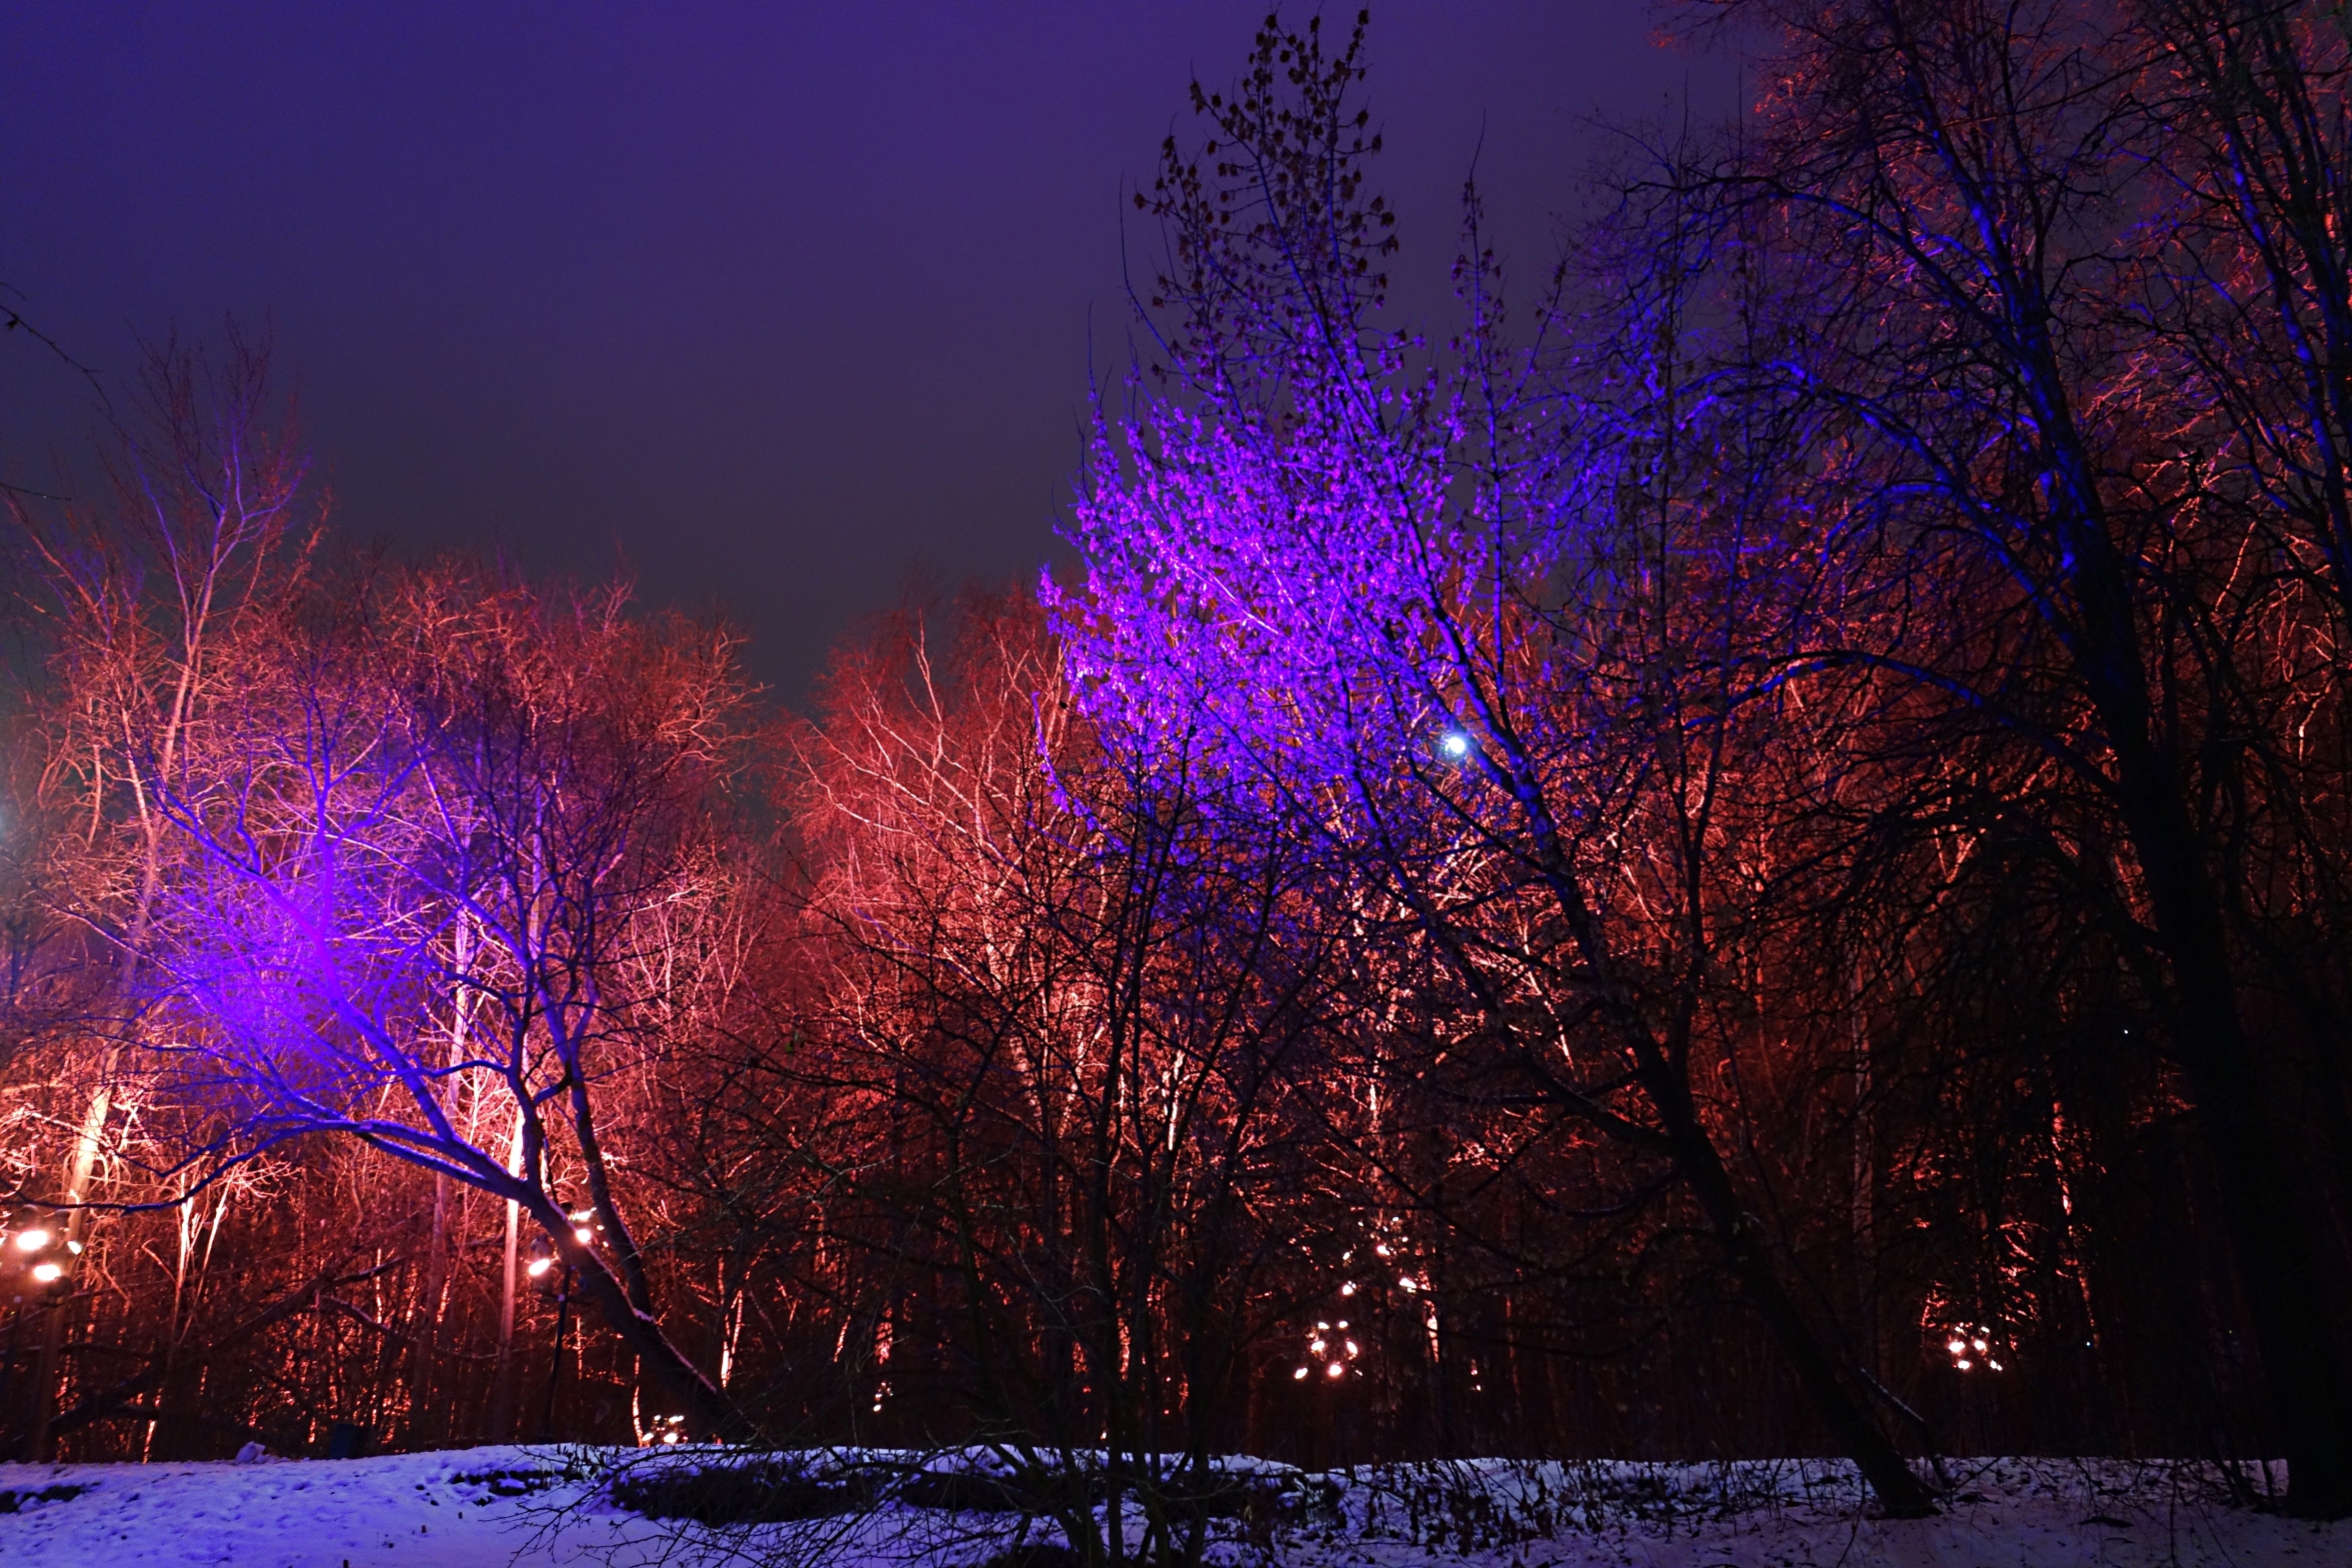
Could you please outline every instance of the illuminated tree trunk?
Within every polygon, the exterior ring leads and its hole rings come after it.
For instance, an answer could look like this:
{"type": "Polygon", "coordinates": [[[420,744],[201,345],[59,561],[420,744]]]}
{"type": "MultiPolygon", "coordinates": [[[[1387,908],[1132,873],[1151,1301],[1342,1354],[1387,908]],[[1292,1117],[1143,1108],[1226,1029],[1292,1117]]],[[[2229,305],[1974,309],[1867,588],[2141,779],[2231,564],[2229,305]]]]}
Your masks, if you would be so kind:
{"type": "Polygon", "coordinates": [[[112,1100],[115,1052],[109,1052],[77,1138],[67,1184],[66,1201],[70,1208],[66,1229],[66,1245],[61,1257],[66,1271],[60,1282],[59,1298],[47,1310],[35,1375],[36,1413],[26,1449],[27,1460],[36,1463],[47,1461],[50,1428],[61,1397],[61,1356],[70,1306],[81,1275],[88,1210],[85,1206],[112,1100]]]}
{"type": "MultiPolygon", "coordinates": [[[[511,1440],[514,1414],[514,1388],[513,1343],[518,1275],[520,1203],[512,1197],[505,1202],[500,1301],[495,1365],[488,1420],[488,1436],[493,1443],[511,1440]]],[[[518,1104],[507,1164],[508,1175],[519,1178],[523,1170],[525,1110],[518,1104]]]]}
{"type": "Polygon", "coordinates": [[[451,1193],[449,1177],[436,1172],[433,1178],[434,1197],[422,1288],[415,1323],[410,1375],[410,1407],[408,1424],[411,1447],[430,1447],[447,1429],[442,1396],[443,1322],[449,1258],[448,1211],[451,1193]]]}
{"type": "MultiPolygon", "coordinates": [[[[168,1399],[180,1333],[181,1314],[196,1229],[201,1228],[200,1213],[193,1198],[183,1198],[175,1210],[176,1246],[172,1298],[164,1325],[160,1355],[161,1371],[154,1398],[159,1411],[168,1399]]],[[[151,1417],[147,1424],[142,1443],[140,1463],[151,1462],[160,1419],[151,1417]]]]}

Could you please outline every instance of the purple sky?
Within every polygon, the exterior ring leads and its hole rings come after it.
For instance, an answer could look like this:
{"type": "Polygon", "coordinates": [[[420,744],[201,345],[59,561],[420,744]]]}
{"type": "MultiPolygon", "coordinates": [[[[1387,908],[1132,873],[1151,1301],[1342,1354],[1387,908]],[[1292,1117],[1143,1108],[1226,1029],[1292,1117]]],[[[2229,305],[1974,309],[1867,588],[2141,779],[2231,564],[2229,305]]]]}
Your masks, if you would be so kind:
{"type": "MultiPolygon", "coordinates": [[[[531,567],[600,575],[625,558],[652,600],[725,607],[752,634],[751,669],[792,699],[855,618],[898,602],[917,567],[936,586],[1030,576],[1047,556],[1077,460],[1092,328],[1098,364],[1123,356],[1122,201],[1183,111],[1188,74],[1220,86],[1236,74],[1264,5],[1128,0],[730,5],[279,4],[127,5],[78,0],[16,12],[0,66],[0,269],[16,309],[112,377],[135,366],[135,338],[265,320],[346,532],[414,547],[498,542],[531,567]]],[[[1653,42],[1658,17],[1636,0],[1397,1],[1374,7],[1368,102],[1388,141],[1373,180],[1403,208],[1402,298],[1433,307],[1472,151],[1506,248],[1528,277],[1545,270],[1578,174],[1607,141],[1587,121],[1663,115],[1685,90],[1710,114],[1736,97],[1729,65],[1653,42]]],[[[85,391],[18,335],[0,344],[0,474],[45,480],[49,447],[86,425],[85,391]]]]}

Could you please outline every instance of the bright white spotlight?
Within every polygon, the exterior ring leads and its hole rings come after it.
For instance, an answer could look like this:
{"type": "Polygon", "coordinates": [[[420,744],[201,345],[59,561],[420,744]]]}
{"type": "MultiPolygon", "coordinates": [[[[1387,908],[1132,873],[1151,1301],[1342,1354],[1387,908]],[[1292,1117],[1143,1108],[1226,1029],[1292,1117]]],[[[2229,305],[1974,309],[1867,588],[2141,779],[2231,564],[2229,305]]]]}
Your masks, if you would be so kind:
{"type": "Polygon", "coordinates": [[[1457,732],[1447,734],[1440,743],[1440,750],[1443,756],[1450,760],[1458,761],[1467,757],[1470,747],[1469,739],[1463,734],[1457,732]]]}
{"type": "Polygon", "coordinates": [[[61,1278],[64,1271],[62,1265],[52,1261],[45,1261],[35,1266],[31,1271],[33,1278],[40,1283],[46,1284],[52,1283],[61,1278]]]}
{"type": "Polygon", "coordinates": [[[16,1245],[21,1249],[27,1251],[37,1251],[46,1247],[52,1239],[49,1231],[39,1228],[34,1228],[21,1232],[16,1238],[16,1245]]]}

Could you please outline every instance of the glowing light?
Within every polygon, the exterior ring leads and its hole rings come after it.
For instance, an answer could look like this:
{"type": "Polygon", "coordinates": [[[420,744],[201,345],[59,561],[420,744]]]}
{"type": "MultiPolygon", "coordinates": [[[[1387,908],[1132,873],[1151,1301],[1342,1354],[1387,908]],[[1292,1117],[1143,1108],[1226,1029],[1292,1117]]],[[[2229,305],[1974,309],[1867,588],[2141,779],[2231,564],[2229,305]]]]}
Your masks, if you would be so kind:
{"type": "Polygon", "coordinates": [[[1359,1353],[1359,1348],[1356,1342],[1351,1339],[1344,1342],[1344,1348],[1346,1356],[1351,1359],[1357,1357],[1359,1353]]]}
{"type": "Polygon", "coordinates": [[[20,1233],[16,1239],[16,1244],[20,1249],[28,1251],[37,1251],[47,1246],[52,1238],[50,1232],[44,1229],[34,1228],[20,1233]]]}
{"type": "Polygon", "coordinates": [[[1399,1276],[1398,1283],[1401,1289],[1409,1293],[1416,1291],[1418,1287],[1417,1281],[1410,1276],[1399,1276]]]}
{"type": "Polygon", "coordinates": [[[1344,1363],[1333,1360],[1326,1368],[1326,1375],[1330,1378],[1336,1379],[1344,1375],[1344,1363]]]}
{"type": "Polygon", "coordinates": [[[1295,1369],[1293,1375],[1294,1380],[1305,1380],[1309,1375],[1309,1369],[1303,1365],[1295,1369]]]}
{"type": "Polygon", "coordinates": [[[1990,1354],[1993,1331],[1981,1324],[1969,1324],[1947,1330],[1949,1335],[1944,1346],[1953,1359],[1953,1369],[1964,1372],[1972,1370],[1980,1363],[1988,1370],[1996,1373],[2003,1370],[2002,1363],[1990,1354]]]}
{"type": "Polygon", "coordinates": [[[1357,1290],[1353,1281],[1343,1282],[1339,1293],[1344,1297],[1352,1295],[1357,1290]]]}
{"type": "Polygon", "coordinates": [[[590,1228],[583,1226],[575,1228],[574,1233],[577,1241],[584,1245],[589,1244],[593,1239],[593,1234],[590,1228]]]}
{"type": "Polygon", "coordinates": [[[544,1276],[552,1266],[552,1260],[547,1258],[539,1258],[532,1261],[527,1268],[527,1273],[535,1279],[544,1276]]]}
{"type": "Polygon", "coordinates": [[[1391,1248],[1383,1241],[1377,1244],[1374,1250],[1378,1256],[1385,1258],[1392,1255],[1391,1248]]]}
{"type": "Polygon", "coordinates": [[[1310,1341],[1309,1351],[1320,1354],[1326,1347],[1326,1341],[1318,1336],[1310,1341]]]}
{"type": "Polygon", "coordinates": [[[45,1261],[34,1266],[31,1272],[34,1279],[43,1284],[53,1283],[63,1276],[63,1266],[53,1261],[45,1261]]]}
{"type": "Polygon", "coordinates": [[[1470,744],[1467,737],[1457,732],[1446,735],[1440,743],[1440,749],[1443,755],[1450,760],[1461,760],[1469,754],[1470,744]]]}

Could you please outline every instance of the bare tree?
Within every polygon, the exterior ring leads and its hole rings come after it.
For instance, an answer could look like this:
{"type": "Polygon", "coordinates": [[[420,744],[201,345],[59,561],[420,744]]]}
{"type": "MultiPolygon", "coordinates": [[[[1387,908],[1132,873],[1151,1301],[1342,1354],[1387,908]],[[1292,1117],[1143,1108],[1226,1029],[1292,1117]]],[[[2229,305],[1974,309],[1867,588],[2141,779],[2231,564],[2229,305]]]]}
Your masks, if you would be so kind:
{"type": "MultiPolygon", "coordinates": [[[[1197,163],[1172,149],[1151,207],[1169,224],[1171,265],[1155,291],[1172,394],[1144,402],[1124,431],[1104,428],[1077,532],[1091,563],[1085,592],[1058,598],[1086,699],[1107,726],[1149,736],[1190,724],[1219,746],[1214,766],[1269,791],[1364,867],[1379,895],[1410,915],[1476,1007],[1476,1038],[1506,1052],[1535,1097],[1570,1112],[1679,1188],[1828,1431],[1893,1514],[1932,1513],[1933,1501],[1872,1415],[1872,1390],[1802,1301],[1733,1162],[1709,999],[1721,981],[1716,950],[1738,926],[1734,797],[1745,761],[1770,735],[1764,710],[1740,700],[1752,652],[1785,628],[1783,561],[1799,558],[1799,530],[1741,478],[1742,447],[1686,446],[1675,316],[1684,302],[1670,269],[1641,307],[1665,346],[1617,397],[1627,421],[1562,425],[1533,387],[1531,358],[1507,346],[1474,220],[1458,273],[1467,319],[1444,354],[1373,329],[1386,213],[1360,192],[1361,160],[1376,145],[1349,94],[1360,73],[1360,28],[1343,52],[1269,26],[1234,96],[1194,94],[1214,129],[1197,163]]],[[[1767,449],[1787,434],[1759,420],[1746,439],[1767,449]]]]}
{"type": "MultiPolygon", "coordinates": [[[[25,572],[22,605],[53,669],[42,712],[49,747],[41,794],[63,829],[50,838],[50,881],[59,916],[103,936],[106,973],[80,988],[78,1049],[89,1057],[73,1075],[88,1093],[62,1177],[46,1194],[65,1212],[68,1275],[84,1253],[93,1179],[118,1087],[123,1048],[139,1036],[136,1004],[166,852],[162,798],[197,762],[214,705],[235,682],[234,650],[264,636],[290,583],[298,581],[309,546],[302,462],[289,434],[272,425],[265,350],[233,335],[229,362],[218,370],[174,344],[150,352],[140,402],[112,460],[113,505],[39,507],[39,498],[11,492],[7,502],[25,572]]],[[[29,1453],[38,1458],[46,1446],[65,1311],[46,1316],[29,1453]]]]}
{"type": "Polygon", "coordinates": [[[2295,339],[2334,262],[2284,240],[2262,259],[2262,212],[2280,213],[2277,178],[2329,184],[2333,110],[2304,114],[2277,51],[2303,48],[2316,85],[2342,46],[2327,26],[2277,8],[1944,6],[1863,0],[1820,10],[1759,6],[1782,31],[1767,128],[1702,180],[1756,237],[1751,254],[1816,281],[1802,312],[1811,328],[1711,387],[1738,397],[1801,398],[1823,421],[1818,462],[1789,478],[1808,506],[1844,521],[1829,559],[1842,603],[1791,667],[1895,675],[1940,706],[1950,734],[1998,739],[2054,767],[2038,815],[2050,848],[2123,940],[2190,1087],[2224,1193],[2224,1213],[2293,1479],[2291,1510],[2327,1518],[2352,1510],[2352,1396],[2336,1323],[2345,1259],[2322,1213],[2288,1057],[2250,1026],[2266,942],[2247,900],[2318,915],[2337,870],[2332,781],[2307,768],[2314,719],[2324,757],[2338,756],[2340,680],[2312,650],[2339,635],[2327,494],[2328,398],[2284,355],[2263,366],[2250,341],[2295,339]],[[2191,365],[2230,395],[2184,397],[2191,365]],[[2210,245],[2217,208],[2234,228],[2230,246],[2210,245]],[[2198,347],[2216,310],[2232,330],[2198,347]]]}
{"type": "Polygon", "coordinates": [[[647,969],[659,921],[711,893],[717,856],[702,803],[726,772],[735,686],[725,637],[702,628],[632,621],[619,593],[545,597],[450,571],[378,575],[316,603],[274,649],[245,649],[237,698],[214,713],[215,753],[158,792],[170,850],[157,891],[155,977],[146,994],[174,1091],[220,1108],[226,1130],[192,1160],[210,1171],[311,1133],[343,1134],[520,1208],[626,1345],[704,1431],[743,1428],[733,1405],[662,1329],[644,1249],[631,1224],[603,1113],[619,1086],[679,1045],[660,1028],[677,996],[710,975],[647,969]]]}
{"type": "Polygon", "coordinates": [[[873,1109],[840,1153],[841,1234],[899,1283],[878,1305],[874,1408],[936,1433],[951,1398],[970,1414],[972,1435],[1003,1445],[1088,1561],[1124,1561],[1129,1510],[1142,1517],[1141,1560],[1196,1564],[1205,1545],[1216,1444],[1232,1442],[1252,1348],[1298,1308],[1301,1242],[1317,1230],[1315,1169],[1337,1151],[1314,1104],[1325,1091],[1334,968],[1315,865],[1302,840],[1201,800],[1159,753],[1146,763],[1106,752],[1074,714],[1059,652],[1035,611],[985,603],[962,608],[952,646],[935,651],[916,629],[836,668],[823,722],[805,742],[798,821],[810,847],[834,1006],[815,1011],[801,1071],[820,1063],[873,1109]]]}

